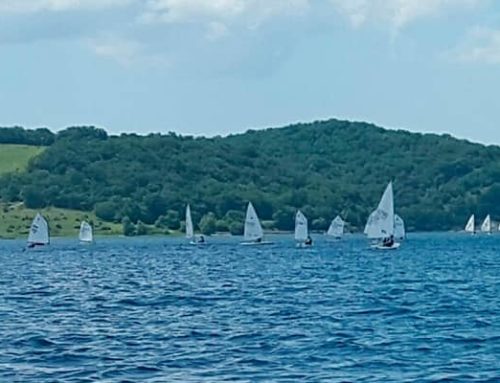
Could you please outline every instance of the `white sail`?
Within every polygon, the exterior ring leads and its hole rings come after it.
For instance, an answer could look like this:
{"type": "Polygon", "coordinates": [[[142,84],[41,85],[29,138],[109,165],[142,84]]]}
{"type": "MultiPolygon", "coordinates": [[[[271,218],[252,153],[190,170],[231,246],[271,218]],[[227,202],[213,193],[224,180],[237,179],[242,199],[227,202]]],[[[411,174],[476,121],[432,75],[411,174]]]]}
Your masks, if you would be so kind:
{"type": "Polygon", "coordinates": [[[263,231],[259,219],[255,210],[251,202],[249,202],[247,209],[244,228],[244,241],[255,241],[263,239],[263,231]]]}
{"type": "Polygon", "coordinates": [[[487,216],[482,224],[481,229],[482,232],[486,233],[490,233],[492,230],[492,226],[491,219],[490,215],[487,215],[487,216]]]}
{"type": "Polygon", "coordinates": [[[92,227],[88,222],[84,221],[83,220],[80,226],[79,239],[82,242],[93,242],[93,231],[92,227]]]}
{"type": "Polygon", "coordinates": [[[403,220],[400,216],[396,214],[394,219],[395,225],[394,234],[395,238],[401,240],[405,238],[406,237],[405,224],[403,220]]]}
{"type": "Polygon", "coordinates": [[[331,224],[327,232],[327,235],[332,236],[336,238],[341,238],[344,234],[344,229],[345,223],[341,217],[337,216],[334,220],[332,220],[331,224]]]}
{"type": "Polygon", "coordinates": [[[186,234],[186,238],[191,239],[195,238],[194,237],[194,229],[191,214],[190,205],[187,205],[186,210],[185,224],[186,234]]]}
{"type": "Polygon", "coordinates": [[[465,227],[465,232],[471,233],[475,233],[475,216],[473,213],[469,219],[465,227]]]}
{"type": "Polygon", "coordinates": [[[308,237],[308,223],[307,219],[303,213],[299,210],[296,215],[295,220],[295,240],[297,241],[304,242],[308,237]]]}
{"type": "Polygon", "coordinates": [[[32,223],[30,229],[28,239],[28,243],[38,245],[45,245],[50,243],[49,234],[49,229],[48,224],[44,217],[38,212],[32,223]]]}
{"type": "Polygon", "coordinates": [[[371,239],[380,239],[389,237],[394,235],[394,201],[392,183],[390,181],[382,197],[376,210],[372,212],[365,227],[365,234],[371,239]]]}

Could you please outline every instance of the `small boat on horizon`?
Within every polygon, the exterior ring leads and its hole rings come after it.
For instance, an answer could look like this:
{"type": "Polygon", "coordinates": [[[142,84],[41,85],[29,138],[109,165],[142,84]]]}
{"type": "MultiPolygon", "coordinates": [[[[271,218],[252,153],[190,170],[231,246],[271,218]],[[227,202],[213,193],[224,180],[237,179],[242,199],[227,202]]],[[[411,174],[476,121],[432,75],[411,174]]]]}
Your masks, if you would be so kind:
{"type": "Polygon", "coordinates": [[[49,227],[47,220],[38,212],[31,224],[29,233],[28,238],[28,248],[33,248],[37,247],[45,246],[50,244],[50,240],[49,227]]]}
{"type": "Polygon", "coordinates": [[[481,226],[481,232],[484,233],[489,234],[489,236],[492,232],[492,225],[491,216],[488,214],[483,222],[481,226]]]}
{"type": "Polygon", "coordinates": [[[312,240],[309,235],[308,228],[308,221],[305,215],[299,210],[298,210],[296,214],[295,221],[295,227],[294,236],[296,243],[296,247],[301,248],[306,248],[312,246],[312,240]]]}
{"type": "Polygon", "coordinates": [[[395,219],[394,206],[393,185],[391,181],[386,188],[382,197],[376,210],[371,213],[366,224],[364,232],[370,240],[374,241],[370,247],[377,250],[394,250],[400,248],[400,243],[395,241],[395,219]]]}
{"type": "Polygon", "coordinates": [[[200,237],[195,236],[194,231],[194,226],[192,220],[190,205],[189,204],[186,206],[185,227],[186,233],[186,237],[191,245],[198,245],[205,244],[206,242],[205,237],[202,235],[198,236],[200,237]]]}
{"type": "Polygon", "coordinates": [[[330,225],[326,234],[327,235],[334,238],[334,239],[339,240],[343,238],[344,234],[345,223],[343,219],[339,216],[336,216],[332,221],[330,225]]]}
{"type": "Polygon", "coordinates": [[[264,235],[262,227],[260,221],[253,205],[250,201],[247,207],[247,209],[244,226],[244,240],[240,245],[249,246],[268,245],[274,243],[269,241],[264,241],[264,235]]]}
{"type": "Polygon", "coordinates": [[[82,221],[80,227],[79,236],[79,240],[80,242],[85,244],[89,244],[93,243],[94,239],[93,238],[93,229],[91,225],[86,221],[82,221]]]}
{"type": "Polygon", "coordinates": [[[472,214],[466,224],[464,231],[473,235],[477,234],[476,233],[475,226],[475,216],[476,215],[472,214]]]}

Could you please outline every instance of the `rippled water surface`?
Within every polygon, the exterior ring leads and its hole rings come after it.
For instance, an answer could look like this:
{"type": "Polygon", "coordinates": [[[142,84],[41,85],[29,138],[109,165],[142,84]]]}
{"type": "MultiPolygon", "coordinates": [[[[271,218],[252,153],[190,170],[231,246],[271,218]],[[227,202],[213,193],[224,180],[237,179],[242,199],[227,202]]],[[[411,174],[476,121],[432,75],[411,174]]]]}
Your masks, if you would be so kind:
{"type": "Polygon", "coordinates": [[[179,239],[103,239],[93,246],[80,246],[68,240],[55,241],[49,248],[37,251],[22,251],[23,242],[0,241],[0,382],[7,382],[334,382],[500,382],[500,236],[472,237],[456,235],[413,235],[398,252],[375,252],[367,249],[365,241],[355,236],[336,244],[319,238],[314,249],[296,250],[288,237],[278,237],[274,246],[255,248],[239,246],[235,239],[217,239],[205,247],[189,247],[179,239]]]}

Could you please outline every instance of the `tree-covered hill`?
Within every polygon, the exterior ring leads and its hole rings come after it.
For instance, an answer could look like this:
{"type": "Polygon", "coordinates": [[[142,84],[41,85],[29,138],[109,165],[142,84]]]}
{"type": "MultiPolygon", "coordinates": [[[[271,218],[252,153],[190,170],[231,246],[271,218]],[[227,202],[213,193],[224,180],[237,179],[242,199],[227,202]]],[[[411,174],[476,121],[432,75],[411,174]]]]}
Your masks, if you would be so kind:
{"type": "Polygon", "coordinates": [[[124,218],[176,229],[180,226],[186,202],[191,204],[195,222],[205,216],[204,224],[210,221],[220,230],[240,231],[246,202],[253,201],[261,217],[270,228],[289,229],[293,227],[293,215],[297,208],[303,209],[315,229],[325,229],[332,218],[339,212],[354,228],[362,228],[369,213],[375,206],[388,181],[394,180],[396,208],[413,230],[441,230],[461,227],[469,214],[500,216],[500,148],[483,146],[447,136],[427,135],[385,130],[369,124],[332,120],[257,131],[226,137],[204,138],[182,137],[175,134],[142,136],[134,135],[109,136],[102,130],[89,127],[70,128],[51,136],[42,130],[44,139],[54,140],[44,152],[32,160],[24,173],[14,173],[0,177],[0,198],[5,202],[23,201],[30,209],[51,206],[97,212],[97,216],[105,220],[121,222],[124,218]]]}

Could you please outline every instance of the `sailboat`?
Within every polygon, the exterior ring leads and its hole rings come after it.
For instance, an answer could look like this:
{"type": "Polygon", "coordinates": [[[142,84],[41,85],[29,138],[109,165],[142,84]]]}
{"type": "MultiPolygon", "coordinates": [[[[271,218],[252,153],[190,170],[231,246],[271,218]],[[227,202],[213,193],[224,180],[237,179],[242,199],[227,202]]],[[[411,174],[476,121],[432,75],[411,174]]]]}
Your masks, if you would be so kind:
{"type": "Polygon", "coordinates": [[[475,234],[475,216],[473,213],[467,222],[467,223],[465,227],[465,232],[473,234],[475,234]]]}
{"type": "Polygon", "coordinates": [[[37,214],[32,222],[29,233],[28,240],[28,247],[33,248],[37,246],[42,246],[50,244],[49,228],[48,224],[45,218],[39,213],[37,214]]]}
{"type": "Polygon", "coordinates": [[[304,214],[299,210],[296,215],[295,220],[295,231],[294,236],[297,243],[297,247],[301,247],[300,248],[312,246],[312,241],[309,235],[308,230],[308,221],[304,214]]]}
{"type": "Polygon", "coordinates": [[[83,243],[92,243],[93,241],[93,231],[92,227],[88,222],[84,221],[82,221],[80,226],[79,237],[79,241],[83,243]]]}
{"type": "Polygon", "coordinates": [[[406,238],[406,233],[404,220],[398,215],[396,213],[394,219],[395,223],[394,236],[397,240],[402,241],[406,238]]]}
{"type": "Polygon", "coordinates": [[[249,246],[252,245],[263,245],[270,244],[273,242],[264,241],[264,235],[263,230],[256,212],[251,202],[249,202],[247,208],[246,216],[244,226],[244,241],[240,244],[249,246]]]}
{"type": "Polygon", "coordinates": [[[382,197],[376,210],[371,213],[368,220],[364,231],[368,238],[376,242],[372,246],[372,248],[382,250],[392,250],[400,247],[400,243],[394,241],[395,227],[394,202],[392,181],[390,182],[387,187],[382,197]]]}
{"type": "Polygon", "coordinates": [[[186,225],[186,237],[189,241],[190,239],[190,244],[203,244],[205,243],[205,239],[203,235],[202,235],[198,238],[197,239],[194,233],[194,228],[192,220],[191,213],[190,205],[188,204],[186,208],[185,227],[186,225]]]}
{"type": "Polygon", "coordinates": [[[484,233],[491,234],[492,230],[492,226],[491,217],[490,215],[487,215],[481,226],[481,231],[484,233]]]}
{"type": "Polygon", "coordinates": [[[340,239],[343,237],[344,233],[345,222],[343,220],[340,216],[337,216],[331,223],[328,230],[326,234],[329,236],[333,237],[336,239],[340,239]]]}

